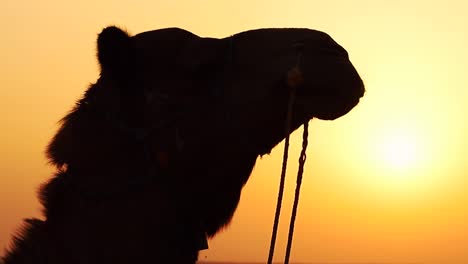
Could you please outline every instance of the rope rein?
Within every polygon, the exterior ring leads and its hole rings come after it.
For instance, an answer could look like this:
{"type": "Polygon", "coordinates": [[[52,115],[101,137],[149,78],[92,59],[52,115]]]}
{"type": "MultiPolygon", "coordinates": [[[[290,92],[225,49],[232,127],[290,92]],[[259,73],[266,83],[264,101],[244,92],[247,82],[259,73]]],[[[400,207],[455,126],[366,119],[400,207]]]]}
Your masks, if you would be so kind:
{"type": "MultiPolygon", "coordinates": [[[[308,121],[303,124],[304,127],[302,140],[302,148],[301,153],[299,159],[299,165],[296,182],[296,186],[294,200],[289,227],[288,238],[285,257],[284,263],[289,264],[290,253],[291,251],[294,231],[295,223],[299,201],[300,193],[305,163],[307,157],[306,152],[308,144],[308,121]]],[[[286,169],[287,165],[289,142],[289,133],[285,140],[285,145],[283,157],[283,165],[282,169],[277,203],[273,228],[269,252],[268,264],[272,264],[279,221],[281,210],[282,201],[284,190],[286,169]]]]}
{"type": "Polygon", "coordinates": [[[272,260],[273,258],[276,240],[277,233],[281,211],[282,201],[284,190],[285,180],[287,165],[289,144],[290,134],[290,128],[292,116],[292,108],[294,103],[295,95],[295,91],[294,87],[291,91],[288,104],[288,109],[285,127],[285,132],[286,136],[285,141],[283,156],[282,167],[279,188],[277,203],[276,207],[275,216],[272,234],[271,240],[268,260],[267,264],[272,264],[272,260]]]}
{"type": "MultiPolygon", "coordinates": [[[[274,253],[280,216],[281,212],[287,165],[290,135],[294,101],[296,96],[296,87],[302,83],[302,74],[300,69],[300,65],[302,52],[302,45],[298,44],[297,48],[298,52],[297,61],[296,65],[288,72],[287,79],[287,86],[291,89],[289,97],[287,113],[285,124],[285,142],[283,156],[282,167],[279,187],[278,196],[273,227],[267,264],[272,264],[274,253]]],[[[289,263],[290,254],[294,230],[294,226],[296,217],[304,168],[306,157],[306,151],[308,143],[308,121],[305,121],[303,125],[304,127],[302,147],[301,153],[299,159],[299,165],[296,183],[294,202],[291,215],[285,259],[284,263],[287,264],[289,263]]]]}

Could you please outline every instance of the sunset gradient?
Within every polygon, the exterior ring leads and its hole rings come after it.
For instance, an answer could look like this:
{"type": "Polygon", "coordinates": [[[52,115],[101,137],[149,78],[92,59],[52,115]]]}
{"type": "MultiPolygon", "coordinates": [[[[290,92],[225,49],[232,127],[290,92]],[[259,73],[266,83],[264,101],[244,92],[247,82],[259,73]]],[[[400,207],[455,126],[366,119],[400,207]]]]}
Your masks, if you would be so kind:
{"type": "MultiPolygon", "coordinates": [[[[56,122],[66,114],[88,86],[98,78],[98,66],[96,58],[96,37],[103,27],[110,25],[122,26],[133,34],[163,27],[180,27],[201,36],[224,37],[249,29],[269,27],[304,27],[325,31],[346,48],[366,87],[366,94],[359,105],[346,116],[331,122],[314,120],[310,122],[309,148],[291,258],[295,262],[413,262],[431,264],[467,264],[468,258],[468,159],[468,2],[459,0],[410,1],[406,0],[382,1],[371,0],[337,1],[278,0],[122,1],[21,1],[1,0],[0,80],[0,256],[24,217],[41,217],[41,209],[36,194],[38,187],[51,176],[54,170],[45,160],[44,149],[58,127],[56,122]]],[[[281,166],[282,144],[269,155],[259,159],[250,180],[243,191],[241,202],[231,225],[208,243],[211,249],[200,252],[200,259],[208,261],[266,261],[267,257],[281,166]]],[[[275,260],[282,262],[295,181],[301,134],[298,130],[292,137],[288,178],[275,260]]]]}

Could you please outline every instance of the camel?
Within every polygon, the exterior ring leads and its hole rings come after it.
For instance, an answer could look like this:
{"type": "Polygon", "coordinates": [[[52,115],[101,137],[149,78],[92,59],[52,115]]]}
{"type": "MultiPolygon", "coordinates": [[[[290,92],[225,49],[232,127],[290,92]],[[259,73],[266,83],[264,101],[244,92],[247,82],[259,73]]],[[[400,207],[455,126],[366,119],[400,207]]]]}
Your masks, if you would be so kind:
{"type": "Polygon", "coordinates": [[[61,126],[47,148],[47,155],[57,173],[40,188],[39,198],[43,207],[43,219],[27,218],[15,236],[3,259],[5,264],[58,264],[196,263],[199,250],[206,248],[206,241],[228,225],[237,207],[243,187],[250,175],[258,156],[267,154],[286,137],[284,127],[292,81],[296,92],[291,123],[291,131],[313,118],[332,120],[344,115],[356,106],[365,91],[363,82],[349,59],[347,52],[326,33],[308,29],[260,29],[243,32],[221,39],[201,37],[179,28],[162,29],[131,35],[117,27],[109,26],[100,33],[97,40],[97,55],[101,70],[99,78],[61,121],[61,126]],[[296,75],[291,79],[291,68],[296,75]]]}

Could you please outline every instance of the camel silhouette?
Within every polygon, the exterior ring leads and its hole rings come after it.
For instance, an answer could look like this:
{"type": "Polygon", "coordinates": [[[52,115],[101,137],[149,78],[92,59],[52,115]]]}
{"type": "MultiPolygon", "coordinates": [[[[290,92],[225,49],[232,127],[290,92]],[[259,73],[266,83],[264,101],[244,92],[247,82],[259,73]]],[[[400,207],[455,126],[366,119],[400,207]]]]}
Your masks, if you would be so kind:
{"type": "Polygon", "coordinates": [[[312,118],[331,120],[346,114],[357,104],[364,93],[363,82],[349,60],[347,52],[325,33],[307,29],[262,29],[247,31],[222,39],[200,37],[182,29],[170,28],[141,33],[133,36],[112,25],[101,32],[97,39],[98,58],[101,68],[100,77],[61,121],[61,126],[47,148],[48,159],[57,169],[55,175],[40,188],[39,197],[43,207],[44,220],[27,219],[15,236],[4,258],[5,264],[54,263],[80,264],[121,263],[195,263],[200,249],[206,248],[206,239],[213,236],[229,223],[238,204],[242,188],[247,181],[258,156],[266,154],[285,137],[284,127],[291,84],[297,89],[291,124],[292,131],[312,118]]]}

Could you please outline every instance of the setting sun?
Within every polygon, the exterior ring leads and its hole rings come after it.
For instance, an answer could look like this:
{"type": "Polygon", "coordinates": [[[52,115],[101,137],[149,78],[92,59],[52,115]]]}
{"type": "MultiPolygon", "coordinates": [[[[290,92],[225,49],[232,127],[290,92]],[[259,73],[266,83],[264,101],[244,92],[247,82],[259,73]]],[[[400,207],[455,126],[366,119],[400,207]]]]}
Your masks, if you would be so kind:
{"type": "Polygon", "coordinates": [[[418,161],[419,155],[421,155],[418,150],[417,142],[414,141],[417,140],[409,135],[399,134],[394,134],[386,137],[382,145],[382,154],[389,167],[397,169],[404,169],[415,166],[418,161]]]}

